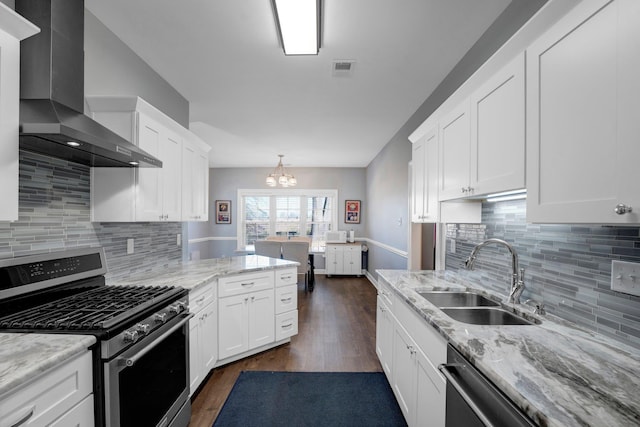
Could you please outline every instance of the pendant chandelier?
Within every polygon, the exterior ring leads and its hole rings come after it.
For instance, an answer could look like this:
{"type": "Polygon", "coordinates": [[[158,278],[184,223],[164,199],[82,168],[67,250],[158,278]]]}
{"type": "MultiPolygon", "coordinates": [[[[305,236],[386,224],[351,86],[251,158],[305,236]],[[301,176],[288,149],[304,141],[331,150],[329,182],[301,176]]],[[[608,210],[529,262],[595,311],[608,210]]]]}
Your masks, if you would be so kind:
{"type": "Polygon", "coordinates": [[[282,162],[283,155],[279,154],[278,156],[280,157],[278,164],[274,170],[274,172],[268,175],[266,179],[266,184],[271,187],[275,187],[278,183],[283,187],[288,187],[297,185],[297,180],[293,175],[286,173],[285,169],[282,162]]]}

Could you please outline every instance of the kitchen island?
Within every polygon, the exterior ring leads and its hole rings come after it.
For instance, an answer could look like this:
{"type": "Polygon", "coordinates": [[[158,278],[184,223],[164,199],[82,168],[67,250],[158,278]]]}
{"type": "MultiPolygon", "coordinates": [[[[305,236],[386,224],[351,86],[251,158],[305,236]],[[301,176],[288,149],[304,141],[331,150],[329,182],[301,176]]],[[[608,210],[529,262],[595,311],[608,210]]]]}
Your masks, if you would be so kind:
{"type": "Polygon", "coordinates": [[[525,413],[540,426],[634,426],[640,423],[640,351],[597,333],[582,328],[552,315],[531,315],[532,307],[506,304],[507,309],[527,311],[527,316],[542,322],[534,325],[486,326],[459,322],[447,316],[437,307],[418,294],[422,291],[441,290],[474,290],[492,296],[496,296],[471,280],[464,272],[438,271],[411,272],[400,270],[377,270],[378,278],[418,315],[425,325],[429,325],[457,349],[516,404],[525,413]]]}

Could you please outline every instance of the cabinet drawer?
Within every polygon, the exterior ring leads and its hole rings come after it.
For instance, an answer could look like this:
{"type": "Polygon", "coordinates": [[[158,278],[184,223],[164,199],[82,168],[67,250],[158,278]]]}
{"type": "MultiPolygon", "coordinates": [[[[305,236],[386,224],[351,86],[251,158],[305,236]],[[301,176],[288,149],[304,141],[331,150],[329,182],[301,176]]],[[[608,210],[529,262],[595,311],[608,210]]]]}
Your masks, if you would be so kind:
{"type": "Polygon", "coordinates": [[[285,313],[279,314],[275,316],[276,322],[276,335],[275,339],[278,341],[298,334],[298,310],[294,310],[285,313]]]}
{"type": "Polygon", "coordinates": [[[89,395],[82,402],[78,404],[72,409],[66,413],[47,427],[94,427],[94,395],[89,395]]]}
{"type": "Polygon", "coordinates": [[[216,298],[217,288],[216,284],[212,283],[196,289],[189,292],[189,308],[192,313],[197,313],[205,307],[216,298]]]}
{"type": "Polygon", "coordinates": [[[404,301],[398,300],[393,308],[393,312],[400,324],[402,324],[407,331],[413,338],[418,346],[424,353],[434,366],[445,363],[447,359],[446,348],[447,341],[443,336],[423,319],[404,301]]]}
{"type": "Polygon", "coordinates": [[[389,310],[394,311],[395,296],[395,292],[390,288],[392,287],[381,278],[379,278],[378,283],[378,294],[383,300],[387,306],[389,310]]]}
{"type": "Polygon", "coordinates": [[[87,352],[82,355],[67,362],[63,365],[48,372],[34,381],[11,394],[0,402],[1,427],[9,427],[28,417],[22,426],[35,426],[48,425],[92,393],[92,366],[91,353],[87,352]]]}
{"type": "Polygon", "coordinates": [[[298,283],[297,282],[297,268],[286,268],[288,269],[276,270],[275,273],[276,286],[284,286],[298,283]]]}
{"type": "Polygon", "coordinates": [[[221,278],[218,281],[218,289],[219,297],[223,297],[261,290],[270,289],[274,287],[274,274],[272,270],[267,272],[244,274],[221,278]]]}
{"type": "Polygon", "coordinates": [[[278,314],[297,309],[297,284],[276,288],[275,293],[275,313],[278,314]]]}

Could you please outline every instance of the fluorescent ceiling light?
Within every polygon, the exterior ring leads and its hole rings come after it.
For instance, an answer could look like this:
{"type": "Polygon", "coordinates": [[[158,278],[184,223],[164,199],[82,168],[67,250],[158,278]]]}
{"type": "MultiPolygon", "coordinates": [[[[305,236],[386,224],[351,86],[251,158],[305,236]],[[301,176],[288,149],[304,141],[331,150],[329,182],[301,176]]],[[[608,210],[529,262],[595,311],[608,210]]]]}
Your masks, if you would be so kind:
{"type": "Polygon", "coordinates": [[[275,13],[282,43],[285,55],[317,55],[319,48],[319,32],[320,0],[272,0],[274,5],[275,13]]]}
{"type": "Polygon", "coordinates": [[[522,199],[526,199],[527,196],[526,189],[522,189],[516,190],[492,194],[487,195],[486,202],[494,202],[514,200],[522,199]]]}

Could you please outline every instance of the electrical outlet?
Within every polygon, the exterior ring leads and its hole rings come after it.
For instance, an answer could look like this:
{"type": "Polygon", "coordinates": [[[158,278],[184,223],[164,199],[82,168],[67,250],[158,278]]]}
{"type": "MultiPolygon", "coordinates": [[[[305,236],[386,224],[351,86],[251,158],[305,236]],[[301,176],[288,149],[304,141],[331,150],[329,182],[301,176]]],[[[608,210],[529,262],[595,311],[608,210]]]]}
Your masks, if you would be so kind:
{"type": "Polygon", "coordinates": [[[450,253],[455,254],[456,252],[456,240],[454,239],[450,239],[450,253]]]}
{"type": "Polygon", "coordinates": [[[633,295],[640,296],[640,264],[636,263],[612,260],[611,288],[612,290],[633,295]]]}
{"type": "Polygon", "coordinates": [[[179,234],[181,233],[177,234],[177,240],[176,238],[177,246],[180,247],[181,245],[181,234],[179,234]]]}
{"type": "Polygon", "coordinates": [[[134,239],[132,238],[128,239],[127,240],[127,254],[133,254],[134,252],[134,239]]]}

